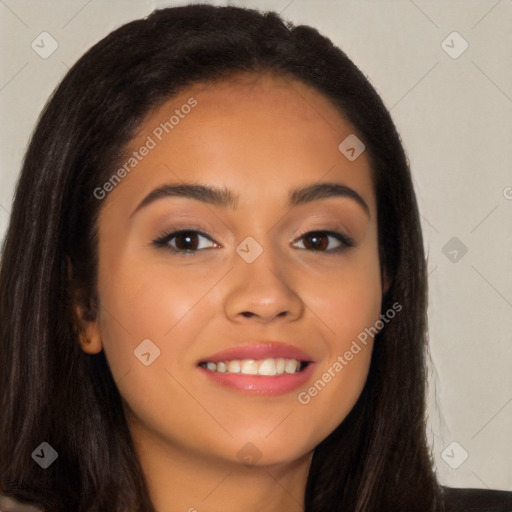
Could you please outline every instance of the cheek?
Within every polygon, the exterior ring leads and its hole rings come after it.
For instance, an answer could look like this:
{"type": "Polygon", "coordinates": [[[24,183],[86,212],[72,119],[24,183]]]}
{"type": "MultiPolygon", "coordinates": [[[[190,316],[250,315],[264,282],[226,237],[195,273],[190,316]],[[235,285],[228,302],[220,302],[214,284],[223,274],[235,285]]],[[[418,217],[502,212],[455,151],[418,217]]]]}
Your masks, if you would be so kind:
{"type": "Polygon", "coordinates": [[[211,301],[214,294],[210,291],[219,279],[210,273],[193,270],[193,266],[173,268],[169,261],[155,262],[149,265],[141,259],[124,257],[119,258],[116,265],[107,265],[108,258],[100,272],[99,281],[102,285],[99,290],[104,306],[101,310],[100,327],[105,355],[116,385],[130,414],[129,419],[137,418],[133,425],[136,429],[140,422],[150,426],[153,431],[161,433],[170,440],[188,439],[190,431],[192,438],[199,439],[205,424],[220,431],[213,432],[218,437],[226,433],[213,422],[202,404],[192,399],[188,391],[194,385],[190,381],[190,372],[194,370],[191,353],[194,349],[195,341],[200,339],[210,316],[216,307],[211,301]]]}
{"type": "Polygon", "coordinates": [[[315,377],[309,387],[302,389],[297,396],[299,402],[308,414],[323,419],[319,432],[326,436],[339,425],[348,414],[358,399],[366,381],[371,359],[375,325],[380,316],[381,304],[381,291],[378,263],[374,261],[371,265],[352,266],[349,273],[330,274],[329,285],[322,288],[311,309],[318,312],[324,326],[324,336],[326,356],[316,370],[315,377]]]}
{"type": "Polygon", "coordinates": [[[382,294],[380,270],[376,246],[373,250],[361,251],[349,259],[341,261],[339,270],[326,273],[325,279],[318,282],[317,293],[310,296],[311,309],[317,313],[323,324],[326,357],[318,367],[312,385],[302,390],[298,397],[299,401],[309,414],[323,418],[322,429],[327,436],[346,417],[359,397],[367,378],[372,354],[375,323],[380,319],[382,294]]]}
{"type": "Polygon", "coordinates": [[[198,338],[204,327],[206,311],[198,305],[213,287],[218,279],[213,279],[211,274],[200,275],[190,269],[169,269],[168,261],[164,266],[152,265],[132,259],[131,262],[120,260],[116,266],[104,267],[103,275],[98,275],[102,284],[99,290],[102,304],[100,311],[100,327],[103,344],[113,374],[117,377],[124,375],[135,365],[136,369],[140,364],[135,356],[140,344],[149,339],[156,346],[154,350],[172,361],[182,360],[190,346],[190,341],[198,338]]]}
{"type": "Polygon", "coordinates": [[[319,273],[314,277],[314,282],[309,283],[310,278],[304,277],[305,300],[312,311],[316,313],[323,324],[326,338],[329,342],[329,348],[339,352],[364,329],[374,324],[379,317],[381,307],[382,293],[381,280],[378,259],[372,252],[364,253],[353,254],[350,260],[343,260],[339,265],[339,270],[333,267],[329,272],[319,273]]]}

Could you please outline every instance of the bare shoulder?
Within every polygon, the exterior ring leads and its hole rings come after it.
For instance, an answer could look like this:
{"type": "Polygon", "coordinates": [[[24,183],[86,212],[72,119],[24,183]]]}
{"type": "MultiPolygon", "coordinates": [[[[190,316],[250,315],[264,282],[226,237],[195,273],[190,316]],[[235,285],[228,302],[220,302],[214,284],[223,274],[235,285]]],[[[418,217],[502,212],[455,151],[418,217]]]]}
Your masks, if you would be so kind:
{"type": "Polygon", "coordinates": [[[42,508],[19,501],[11,497],[0,493],[0,512],[44,512],[42,508]]]}
{"type": "Polygon", "coordinates": [[[512,492],[504,490],[469,488],[453,488],[443,486],[445,508],[446,512],[512,512],[512,492]]]}

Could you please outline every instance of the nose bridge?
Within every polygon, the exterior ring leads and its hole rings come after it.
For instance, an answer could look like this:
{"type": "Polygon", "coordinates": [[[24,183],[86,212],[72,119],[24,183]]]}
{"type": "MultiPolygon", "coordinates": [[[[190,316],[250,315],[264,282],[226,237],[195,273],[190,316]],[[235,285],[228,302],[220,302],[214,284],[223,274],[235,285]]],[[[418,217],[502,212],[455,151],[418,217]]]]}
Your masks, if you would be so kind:
{"type": "Polygon", "coordinates": [[[256,315],[264,319],[269,320],[276,316],[288,315],[294,317],[300,314],[301,308],[301,301],[291,281],[293,278],[291,272],[284,259],[283,246],[276,238],[274,230],[267,231],[259,230],[243,239],[236,249],[237,257],[234,271],[235,284],[228,296],[226,305],[228,314],[233,318],[237,315],[248,316],[256,315]]]}
{"type": "Polygon", "coordinates": [[[282,239],[284,235],[279,233],[279,223],[262,215],[261,217],[261,223],[252,222],[246,231],[246,235],[238,245],[235,250],[242,261],[238,263],[247,265],[250,272],[250,268],[261,277],[260,272],[264,274],[269,272],[273,275],[278,275],[284,278],[286,269],[285,260],[286,256],[285,252],[287,242],[282,239]]]}

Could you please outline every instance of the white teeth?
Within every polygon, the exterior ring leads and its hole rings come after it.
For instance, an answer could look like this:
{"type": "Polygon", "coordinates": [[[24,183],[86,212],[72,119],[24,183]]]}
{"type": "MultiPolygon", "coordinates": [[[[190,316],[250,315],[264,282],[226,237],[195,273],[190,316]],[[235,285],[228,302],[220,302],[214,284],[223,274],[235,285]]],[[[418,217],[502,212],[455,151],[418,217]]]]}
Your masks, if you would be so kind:
{"type": "Polygon", "coordinates": [[[234,360],[235,361],[230,361],[227,367],[227,371],[231,373],[240,373],[241,368],[240,365],[240,361],[234,360]]]}
{"type": "Polygon", "coordinates": [[[244,374],[253,375],[257,375],[258,373],[258,363],[254,360],[243,360],[240,367],[240,373],[244,374]]]}
{"type": "Polygon", "coordinates": [[[276,375],[276,363],[274,359],[265,359],[260,365],[258,370],[258,374],[260,375],[264,375],[269,376],[276,375]]]}
{"type": "Polygon", "coordinates": [[[248,375],[257,375],[268,376],[281,375],[285,373],[290,374],[296,373],[300,371],[301,365],[300,361],[294,359],[274,358],[268,358],[263,360],[257,360],[247,359],[243,360],[221,361],[216,363],[210,362],[202,363],[208,370],[223,373],[238,373],[248,375]]]}
{"type": "Polygon", "coordinates": [[[296,372],[299,364],[297,360],[287,360],[285,366],[285,372],[291,374],[296,372]]]}

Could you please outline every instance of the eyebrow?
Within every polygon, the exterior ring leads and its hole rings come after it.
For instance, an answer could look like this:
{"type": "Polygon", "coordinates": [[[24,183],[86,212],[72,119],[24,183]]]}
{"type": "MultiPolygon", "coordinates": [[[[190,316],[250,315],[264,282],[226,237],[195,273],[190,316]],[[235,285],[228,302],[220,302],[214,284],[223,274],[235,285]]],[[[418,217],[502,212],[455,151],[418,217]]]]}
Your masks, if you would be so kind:
{"type": "MultiPolygon", "coordinates": [[[[209,185],[194,183],[184,183],[180,184],[167,184],[157,188],[148,194],[138,205],[130,215],[130,218],[137,212],[154,201],[164,198],[173,197],[178,197],[196,200],[217,206],[236,210],[238,205],[239,195],[234,193],[225,187],[221,188],[209,185]]],[[[368,205],[360,195],[353,189],[344,185],[336,183],[323,182],[309,185],[299,188],[290,191],[288,206],[292,207],[312,202],[317,200],[336,197],[348,198],[352,199],[360,205],[370,218],[370,211],[368,205]]]]}

